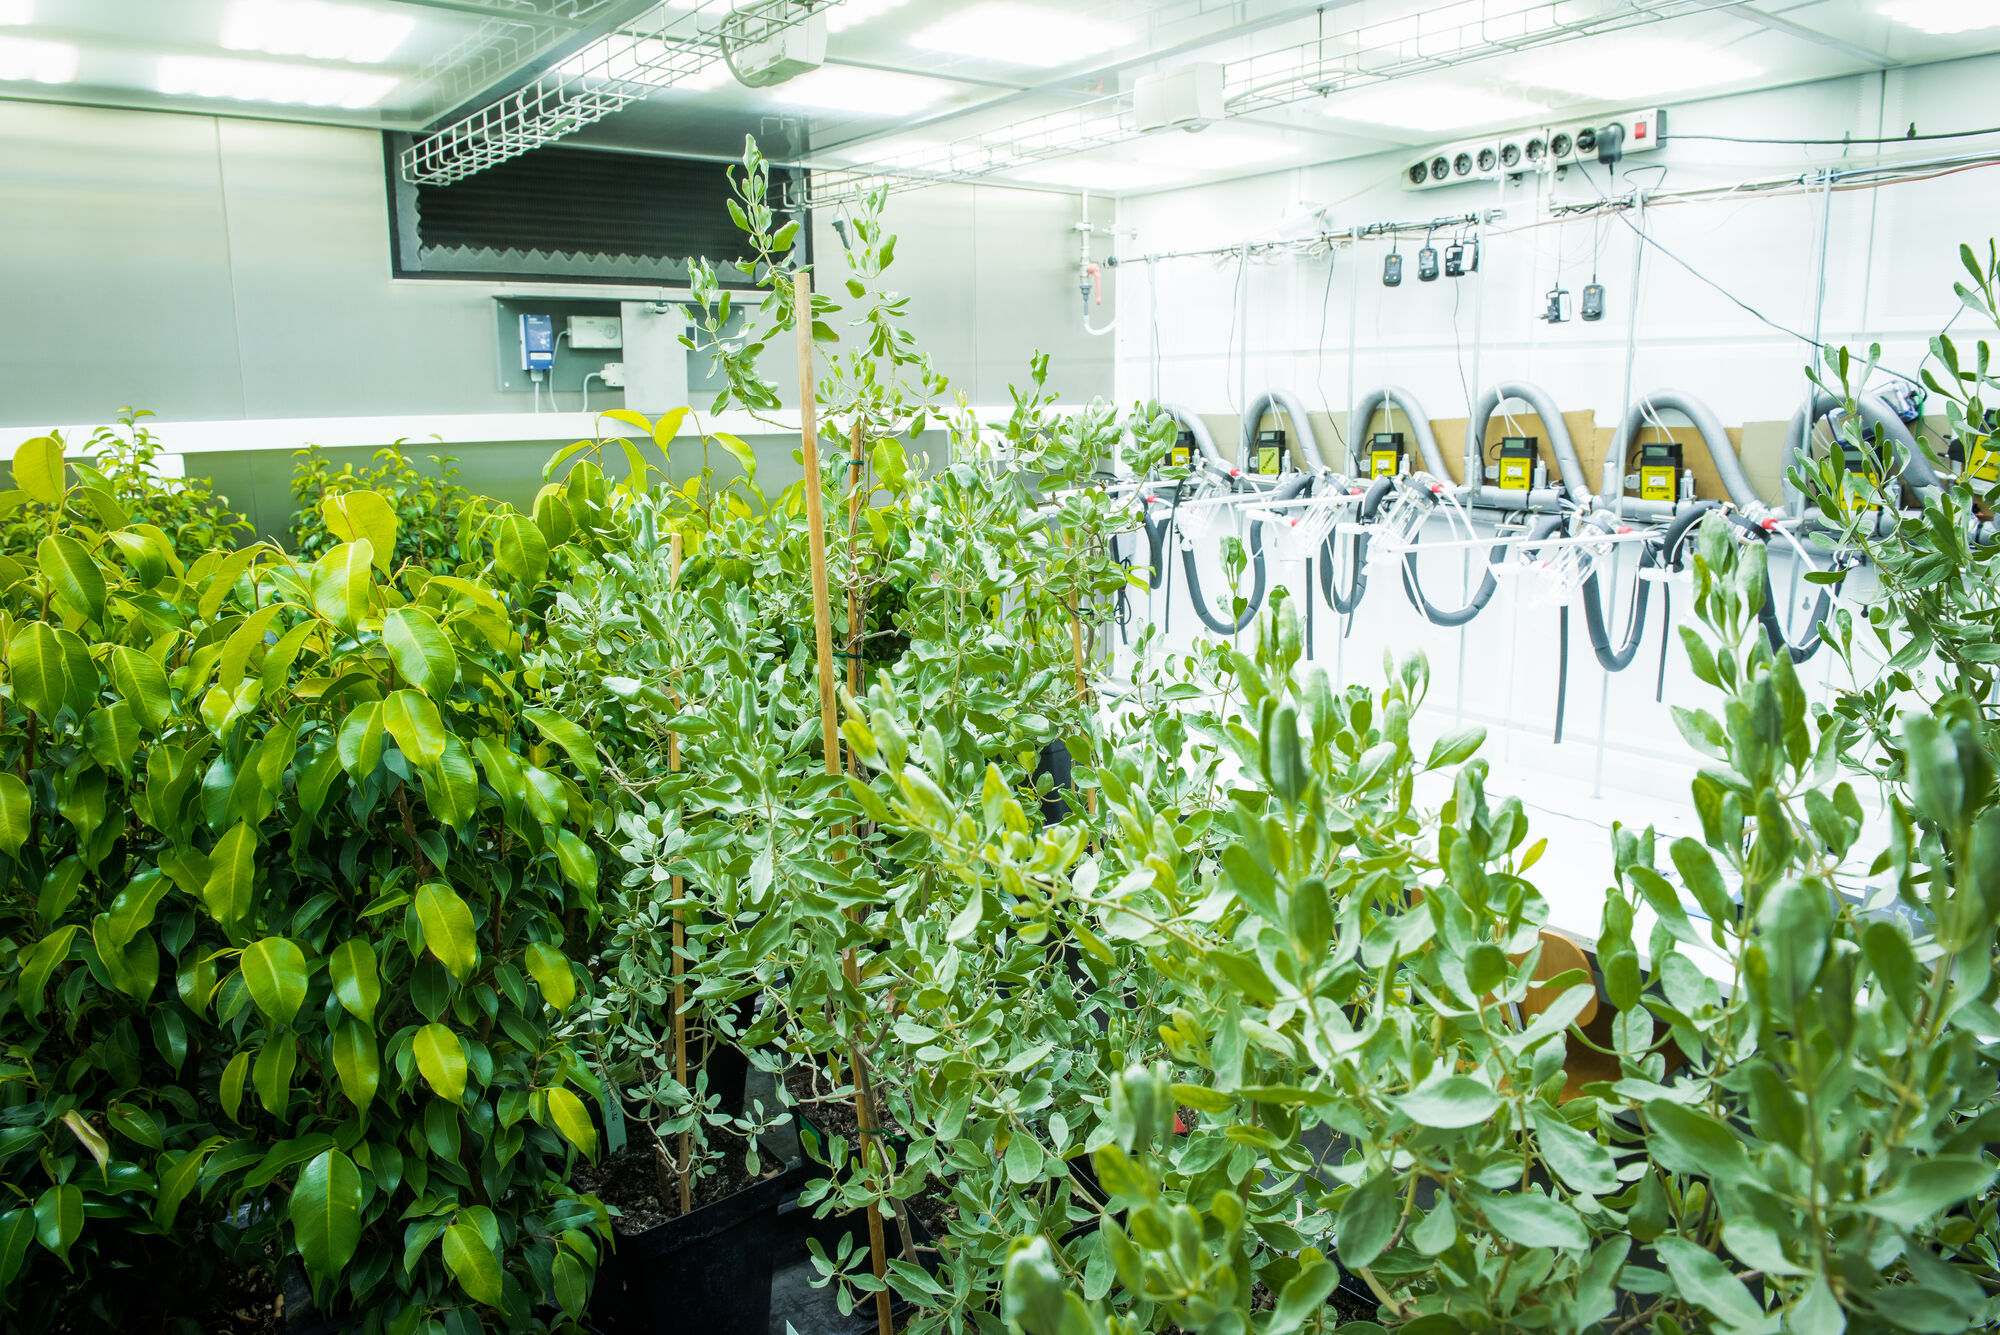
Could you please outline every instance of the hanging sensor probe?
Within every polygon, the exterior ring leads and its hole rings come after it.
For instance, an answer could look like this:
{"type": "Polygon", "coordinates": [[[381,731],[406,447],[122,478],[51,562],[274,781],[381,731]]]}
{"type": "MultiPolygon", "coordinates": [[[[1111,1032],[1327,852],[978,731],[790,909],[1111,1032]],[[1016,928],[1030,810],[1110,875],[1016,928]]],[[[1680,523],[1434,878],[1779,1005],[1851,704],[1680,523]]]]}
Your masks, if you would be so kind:
{"type": "Polygon", "coordinates": [[[1405,434],[1401,432],[1382,432],[1373,435],[1368,455],[1370,479],[1392,478],[1402,473],[1405,455],[1405,434]]]}
{"type": "Polygon", "coordinates": [[[1438,252],[1430,242],[1435,229],[1431,231],[1427,231],[1425,244],[1418,253],[1418,279],[1423,282],[1433,282],[1439,277],[1440,269],[1438,252]]]}
{"type": "Polygon", "coordinates": [[[1403,260],[1399,252],[1394,250],[1385,257],[1382,280],[1384,287],[1397,287],[1402,283],[1403,260]]]}

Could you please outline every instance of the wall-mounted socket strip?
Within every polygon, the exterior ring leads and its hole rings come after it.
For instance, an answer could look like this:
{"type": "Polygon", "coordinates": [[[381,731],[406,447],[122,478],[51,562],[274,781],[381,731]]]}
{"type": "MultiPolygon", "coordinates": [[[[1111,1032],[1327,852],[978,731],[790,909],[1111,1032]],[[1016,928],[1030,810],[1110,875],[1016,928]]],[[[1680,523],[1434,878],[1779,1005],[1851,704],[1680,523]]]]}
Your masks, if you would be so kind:
{"type": "Polygon", "coordinates": [[[574,350],[591,350],[620,349],[623,344],[622,320],[617,316],[600,316],[570,315],[566,321],[570,347],[574,350]]]}
{"type": "Polygon", "coordinates": [[[1409,161],[1400,176],[1406,190],[1428,190],[1534,172],[1548,173],[1558,167],[1597,160],[1597,137],[1603,125],[1616,124],[1623,130],[1622,156],[1658,149],[1664,136],[1664,114],[1659,108],[1641,111],[1567,121],[1553,126],[1534,128],[1443,145],[1409,161]]]}
{"type": "Polygon", "coordinates": [[[625,384],[625,367],[623,362],[606,362],[599,373],[602,383],[609,388],[623,388],[625,384]]]}

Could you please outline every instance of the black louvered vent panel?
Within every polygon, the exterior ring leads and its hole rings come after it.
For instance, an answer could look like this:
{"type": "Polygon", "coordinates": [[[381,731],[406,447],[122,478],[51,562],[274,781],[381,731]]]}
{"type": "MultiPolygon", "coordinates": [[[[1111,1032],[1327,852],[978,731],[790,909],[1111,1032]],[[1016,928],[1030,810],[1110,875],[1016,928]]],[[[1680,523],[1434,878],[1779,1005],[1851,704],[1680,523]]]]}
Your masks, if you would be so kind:
{"type": "Polygon", "coordinates": [[[544,147],[447,186],[416,187],[419,237],[423,246],[666,259],[706,258],[718,262],[748,260],[743,236],[729,216],[727,165],[718,162],[544,147]]]}

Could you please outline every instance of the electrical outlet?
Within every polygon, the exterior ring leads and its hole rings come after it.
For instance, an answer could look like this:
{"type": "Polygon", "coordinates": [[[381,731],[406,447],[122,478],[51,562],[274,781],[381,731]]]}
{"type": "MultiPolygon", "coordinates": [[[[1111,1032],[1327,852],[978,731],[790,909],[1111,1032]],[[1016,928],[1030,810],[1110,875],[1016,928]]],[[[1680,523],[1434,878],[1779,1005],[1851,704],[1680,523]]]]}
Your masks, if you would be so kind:
{"type": "Polygon", "coordinates": [[[625,366],[623,362],[608,362],[603,365],[599,374],[604,385],[610,388],[623,388],[625,383],[625,366]]]}
{"type": "Polygon", "coordinates": [[[586,350],[617,349],[623,346],[622,320],[616,316],[595,316],[573,315],[568,318],[567,329],[572,350],[586,350]]]}

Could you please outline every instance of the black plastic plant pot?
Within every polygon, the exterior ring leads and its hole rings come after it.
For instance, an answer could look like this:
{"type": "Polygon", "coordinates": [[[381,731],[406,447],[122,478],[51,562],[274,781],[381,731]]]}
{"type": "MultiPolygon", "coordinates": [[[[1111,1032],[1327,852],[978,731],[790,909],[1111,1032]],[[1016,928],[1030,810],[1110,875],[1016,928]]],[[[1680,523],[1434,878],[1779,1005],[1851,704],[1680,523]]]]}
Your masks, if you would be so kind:
{"type": "Polygon", "coordinates": [[[599,1269],[590,1307],[590,1324],[604,1335],[767,1335],[770,1322],[772,1272],[784,1184],[776,1176],[640,1234],[619,1239],[599,1269]]]}

